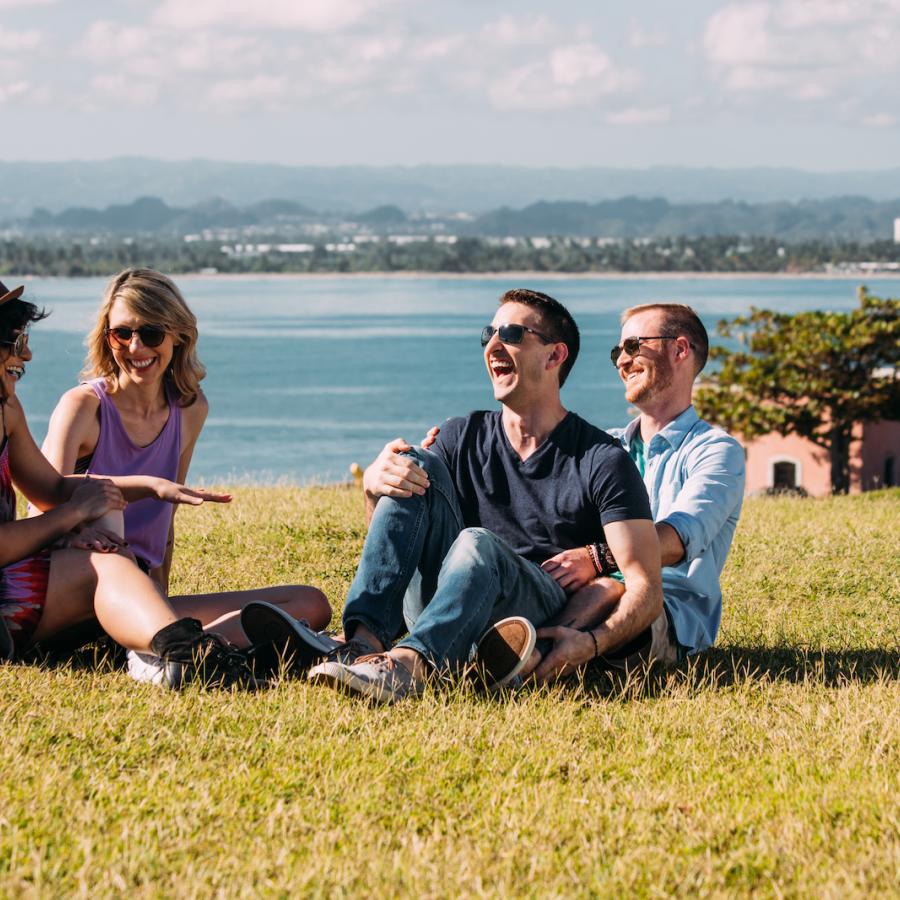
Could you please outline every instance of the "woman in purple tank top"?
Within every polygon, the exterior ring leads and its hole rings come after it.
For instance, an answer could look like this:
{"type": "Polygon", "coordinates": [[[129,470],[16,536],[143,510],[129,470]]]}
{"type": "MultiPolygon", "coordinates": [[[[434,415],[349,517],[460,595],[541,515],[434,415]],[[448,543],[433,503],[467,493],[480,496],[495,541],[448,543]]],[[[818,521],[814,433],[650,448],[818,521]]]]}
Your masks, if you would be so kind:
{"type": "Polygon", "coordinates": [[[256,685],[245,658],[216,633],[204,631],[199,621],[179,615],[159,588],[125,552],[112,552],[116,539],[99,530],[84,541],[100,545],[87,552],[65,538],[73,529],[88,528],[103,517],[121,512],[128,503],[152,498],[170,503],[228,502],[229,496],[190,489],[162,477],[137,474],[101,478],[61,475],[43,456],[32,439],[16,388],[32,358],[28,340],[28,327],[46,314],[22,298],[24,286],[9,290],[0,282],[0,656],[7,659],[53,639],[70,628],[95,620],[116,641],[131,651],[152,651],[163,663],[159,683],[174,687],[198,680],[210,685],[256,685]],[[16,487],[42,514],[24,521],[16,518],[16,487]]]}
{"type": "MultiPolygon", "coordinates": [[[[206,373],[196,354],[197,322],[174,283],[164,275],[149,269],[128,269],[112,278],[100,307],[96,324],[89,336],[85,382],[62,396],[54,412],[43,448],[46,458],[64,474],[83,472],[108,475],[153,474],[181,483],[186,477],[193,451],[208,412],[208,404],[199,384],[206,373]]],[[[240,611],[248,602],[263,600],[320,630],[330,621],[331,609],[320,590],[299,584],[250,590],[170,598],[171,604],[180,614],[201,620],[241,648],[249,643],[240,625],[240,611]]],[[[142,568],[167,592],[173,544],[173,507],[151,500],[130,504],[125,511],[124,536],[142,568]]],[[[104,533],[90,533],[75,540],[108,540],[104,533]]]]}

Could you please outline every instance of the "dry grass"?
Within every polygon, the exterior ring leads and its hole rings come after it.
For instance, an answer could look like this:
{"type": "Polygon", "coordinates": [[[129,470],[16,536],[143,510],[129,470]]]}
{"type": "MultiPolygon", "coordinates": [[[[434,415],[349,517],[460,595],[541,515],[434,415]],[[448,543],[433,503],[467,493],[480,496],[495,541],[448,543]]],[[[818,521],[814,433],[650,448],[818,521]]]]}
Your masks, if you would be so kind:
{"type": "MultiPolygon", "coordinates": [[[[0,668],[3,779],[0,785],[0,892],[7,895],[338,895],[389,896],[523,895],[892,896],[900,882],[900,754],[898,739],[900,592],[897,535],[900,491],[824,501],[761,500],[748,503],[725,579],[727,601],[719,648],[670,674],[614,683],[593,676],[578,684],[491,701],[460,690],[430,693],[421,701],[382,710],[291,680],[257,696],[189,692],[175,696],[129,682],[122,673],[85,665],[0,668]]],[[[354,568],[363,536],[360,498],[349,489],[239,489],[233,509],[209,508],[181,513],[174,587],[185,592],[299,580],[322,585],[338,607],[354,568]]]]}

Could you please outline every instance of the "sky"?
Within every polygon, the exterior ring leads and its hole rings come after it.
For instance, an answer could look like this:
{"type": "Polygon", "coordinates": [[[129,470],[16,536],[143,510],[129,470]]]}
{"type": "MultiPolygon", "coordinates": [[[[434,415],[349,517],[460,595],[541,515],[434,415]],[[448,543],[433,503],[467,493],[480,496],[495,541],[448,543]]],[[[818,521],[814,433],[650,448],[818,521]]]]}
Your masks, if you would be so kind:
{"type": "Polygon", "coordinates": [[[143,156],[171,159],[204,158],[303,165],[504,163],[533,166],[788,166],[825,172],[900,166],[900,0],[634,0],[630,3],[592,0],[196,0],[0,0],[0,159],[33,161],[143,156]]]}

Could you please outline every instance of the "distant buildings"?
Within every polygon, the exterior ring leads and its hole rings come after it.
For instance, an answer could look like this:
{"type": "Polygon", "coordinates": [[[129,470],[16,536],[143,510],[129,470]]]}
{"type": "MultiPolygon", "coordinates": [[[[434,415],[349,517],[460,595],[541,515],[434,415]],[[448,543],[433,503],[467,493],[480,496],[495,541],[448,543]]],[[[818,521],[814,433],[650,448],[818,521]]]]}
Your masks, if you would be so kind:
{"type": "MultiPolygon", "coordinates": [[[[831,493],[830,462],[828,452],[810,441],[796,435],[783,436],[775,432],[748,442],[744,441],[747,469],[746,493],[752,494],[775,490],[791,491],[801,489],[811,496],[826,496],[831,493]]],[[[858,423],[854,428],[850,452],[850,493],[854,494],[900,484],[900,422],[894,421],[858,423]]]]}

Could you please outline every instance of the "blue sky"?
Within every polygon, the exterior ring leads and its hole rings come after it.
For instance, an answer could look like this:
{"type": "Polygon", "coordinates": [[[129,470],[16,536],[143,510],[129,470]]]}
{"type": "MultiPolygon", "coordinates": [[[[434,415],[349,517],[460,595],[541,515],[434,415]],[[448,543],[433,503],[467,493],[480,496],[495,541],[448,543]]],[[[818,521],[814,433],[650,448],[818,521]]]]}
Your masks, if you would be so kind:
{"type": "Polygon", "coordinates": [[[636,0],[632,3],[510,0],[0,0],[0,114],[4,136],[0,160],[92,159],[135,154],[171,159],[195,157],[305,164],[503,163],[570,166],[587,165],[794,166],[817,171],[900,166],[900,0],[636,0]]]}

